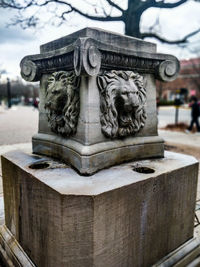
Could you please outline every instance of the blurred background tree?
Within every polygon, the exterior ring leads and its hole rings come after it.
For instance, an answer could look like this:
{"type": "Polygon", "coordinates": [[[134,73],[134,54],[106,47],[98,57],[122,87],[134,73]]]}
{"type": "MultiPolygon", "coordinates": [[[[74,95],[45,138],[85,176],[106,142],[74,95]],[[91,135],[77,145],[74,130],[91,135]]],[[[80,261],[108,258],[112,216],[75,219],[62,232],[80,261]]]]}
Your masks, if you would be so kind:
{"type": "MultiPolygon", "coordinates": [[[[11,89],[10,87],[10,96],[12,104],[17,104],[21,102],[23,97],[23,99],[24,104],[32,104],[33,99],[38,98],[39,96],[39,87],[38,83],[34,84],[22,82],[21,78],[17,78],[19,79],[12,79],[10,82],[11,89]]],[[[0,84],[0,100],[5,100],[7,103],[8,99],[8,80],[6,79],[4,79],[0,84]]]]}
{"type": "MultiPolygon", "coordinates": [[[[158,18],[153,26],[148,27],[148,31],[141,31],[141,19],[144,12],[150,8],[167,9],[173,9],[182,5],[191,0],[168,1],[162,0],[128,0],[124,1],[104,0],[97,1],[83,0],[84,6],[79,1],[61,0],[0,0],[0,7],[17,10],[19,11],[18,15],[13,18],[11,24],[20,24],[24,28],[36,27],[41,21],[41,11],[44,14],[51,13],[51,21],[54,23],[61,24],[68,20],[69,13],[70,14],[76,13],[91,20],[106,22],[111,22],[120,21],[124,23],[125,34],[131,36],[143,39],[147,37],[156,39],[163,43],[172,44],[186,44],[190,38],[200,32],[200,26],[187,33],[179,39],[172,40],[167,38],[159,29],[160,22],[158,18]]],[[[177,31],[181,30],[174,25],[173,31],[177,31]]],[[[175,18],[174,23],[177,22],[175,18]]]]}

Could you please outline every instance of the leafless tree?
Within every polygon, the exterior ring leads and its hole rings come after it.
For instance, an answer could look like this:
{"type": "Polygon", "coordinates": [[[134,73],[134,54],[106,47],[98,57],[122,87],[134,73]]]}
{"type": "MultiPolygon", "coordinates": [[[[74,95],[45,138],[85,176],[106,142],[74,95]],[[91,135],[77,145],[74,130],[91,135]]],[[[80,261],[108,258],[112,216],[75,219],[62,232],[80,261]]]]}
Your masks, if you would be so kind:
{"type": "MultiPolygon", "coordinates": [[[[14,98],[19,98],[22,96],[24,96],[26,98],[31,97],[36,98],[34,97],[38,97],[39,87],[39,85],[37,84],[33,86],[32,84],[26,83],[28,84],[22,83],[21,79],[19,80],[12,80],[10,81],[11,85],[11,97],[14,98]]],[[[0,83],[0,99],[6,98],[7,96],[7,81],[5,80],[0,83]]]]}
{"type": "Polygon", "coordinates": [[[125,34],[131,36],[144,39],[145,37],[155,38],[164,43],[173,44],[182,44],[188,42],[189,38],[200,32],[200,28],[195,29],[181,38],[176,40],[169,40],[157,32],[156,31],[156,27],[151,27],[145,32],[141,32],[141,18],[143,13],[150,8],[168,9],[172,9],[182,5],[190,0],[180,0],[176,2],[171,2],[163,0],[127,0],[127,8],[125,9],[120,5],[118,0],[98,0],[100,1],[83,0],[84,3],[90,7],[88,12],[83,10],[85,10],[84,5],[80,8],[80,1],[64,0],[0,0],[0,7],[14,9],[20,12],[19,16],[15,17],[13,24],[21,24],[22,28],[31,27],[35,27],[40,21],[39,17],[37,13],[38,9],[50,8],[53,4],[55,7],[52,12],[53,17],[57,19],[62,23],[66,21],[70,13],[76,13],[88,19],[105,22],[122,21],[125,25],[125,34]],[[29,14],[29,17],[24,17],[24,11],[31,9],[36,13],[29,14]]]}

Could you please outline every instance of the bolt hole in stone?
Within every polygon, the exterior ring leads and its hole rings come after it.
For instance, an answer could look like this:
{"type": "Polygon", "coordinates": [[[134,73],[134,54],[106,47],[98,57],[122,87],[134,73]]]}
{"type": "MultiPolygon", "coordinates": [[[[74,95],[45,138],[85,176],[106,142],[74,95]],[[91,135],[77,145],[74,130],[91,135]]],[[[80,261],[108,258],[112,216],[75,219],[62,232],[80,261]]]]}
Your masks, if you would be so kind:
{"type": "Polygon", "coordinates": [[[30,168],[33,169],[44,169],[49,167],[51,165],[47,162],[36,162],[32,164],[28,167],[30,168]]]}
{"type": "Polygon", "coordinates": [[[153,173],[156,171],[154,169],[147,167],[141,166],[143,167],[133,167],[133,169],[132,170],[136,172],[141,173],[148,174],[153,173]]]}

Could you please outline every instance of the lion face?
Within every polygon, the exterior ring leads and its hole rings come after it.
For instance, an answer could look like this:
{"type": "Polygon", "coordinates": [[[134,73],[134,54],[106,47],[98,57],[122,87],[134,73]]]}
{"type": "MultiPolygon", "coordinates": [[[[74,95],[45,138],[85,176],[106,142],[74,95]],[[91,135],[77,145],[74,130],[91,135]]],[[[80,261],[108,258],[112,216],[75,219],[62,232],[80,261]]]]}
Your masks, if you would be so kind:
{"type": "Polygon", "coordinates": [[[143,127],[146,119],[145,103],[146,101],[146,90],[143,85],[143,77],[136,73],[129,71],[114,71],[106,72],[101,76],[99,76],[97,81],[100,92],[101,102],[100,100],[101,115],[101,119],[102,131],[106,136],[111,138],[128,136],[137,132],[143,127]]]}
{"type": "Polygon", "coordinates": [[[135,108],[139,106],[139,100],[138,96],[139,92],[137,87],[133,81],[129,79],[128,81],[123,81],[121,78],[117,89],[118,99],[125,112],[132,112],[135,108]]]}
{"type": "Polygon", "coordinates": [[[76,132],[76,128],[79,112],[79,94],[78,89],[80,79],[72,72],[60,71],[52,74],[48,80],[48,84],[46,94],[46,102],[44,107],[47,111],[47,115],[48,121],[52,131],[56,133],[60,134],[64,136],[68,136],[76,132]]]}
{"type": "Polygon", "coordinates": [[[47,101],[45,107],[53,111],[61,112],[62,111],[64,106],[67,101],[67,89],[65,84],[63,80],[56,80],[51,78],[49,81],[47,97],[47,101]]]}

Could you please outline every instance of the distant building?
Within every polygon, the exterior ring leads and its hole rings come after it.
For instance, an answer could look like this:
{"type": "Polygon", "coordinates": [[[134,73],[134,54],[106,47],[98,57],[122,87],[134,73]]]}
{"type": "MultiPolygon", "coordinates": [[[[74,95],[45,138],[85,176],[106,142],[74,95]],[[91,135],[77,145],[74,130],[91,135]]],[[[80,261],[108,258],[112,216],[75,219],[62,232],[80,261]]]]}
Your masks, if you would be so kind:
{"type": "Polygon", "coordinates": [[[178,94],[180,98],[186,102],[188,101],[191,96],[195,95],[199,100],[200,98],[200,58],[196,58],[192,59],[186,60],[181,60],[180,63],[181,68],[180,69],[179,75],[175,81],[167,83],[165,83],[157,81],[157,94],[159,98],[167,100],[174,100],[178,94]]]}

